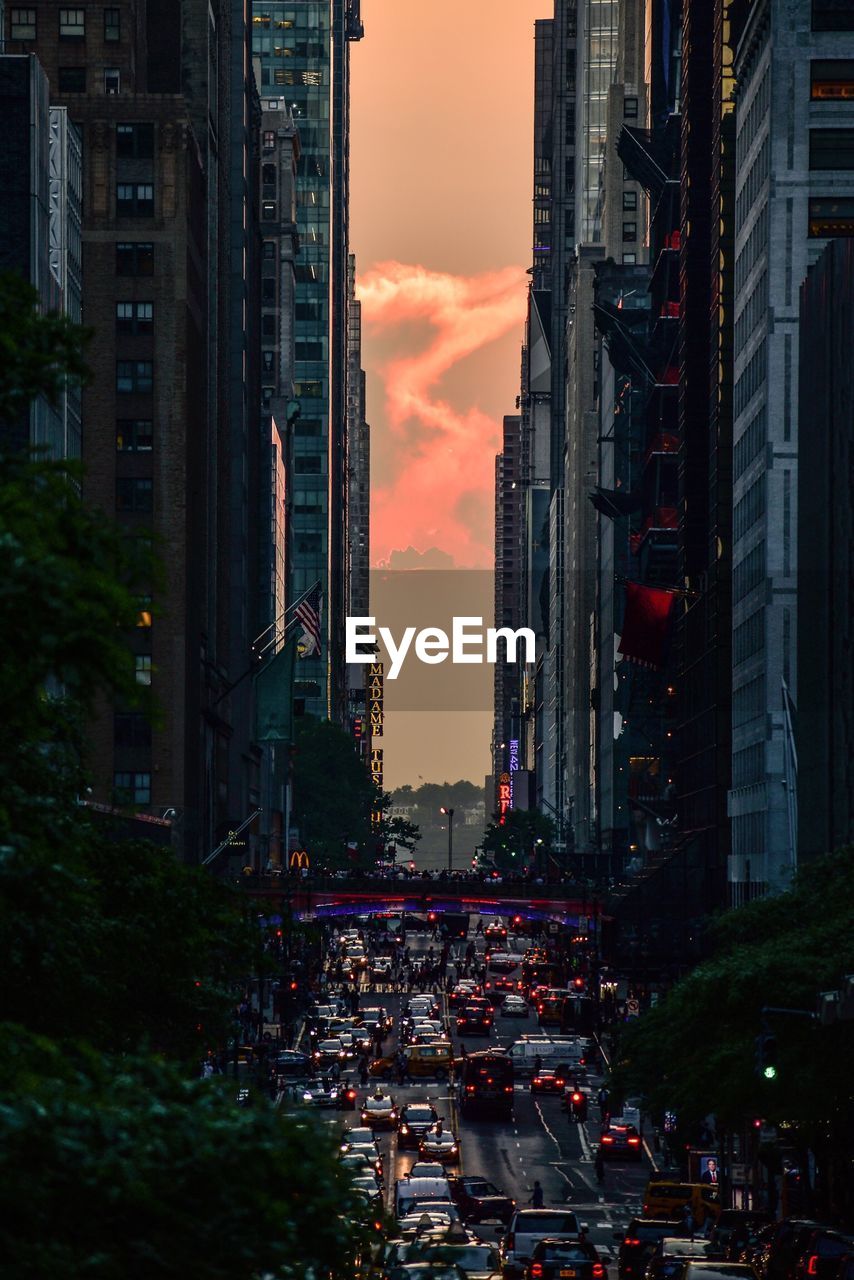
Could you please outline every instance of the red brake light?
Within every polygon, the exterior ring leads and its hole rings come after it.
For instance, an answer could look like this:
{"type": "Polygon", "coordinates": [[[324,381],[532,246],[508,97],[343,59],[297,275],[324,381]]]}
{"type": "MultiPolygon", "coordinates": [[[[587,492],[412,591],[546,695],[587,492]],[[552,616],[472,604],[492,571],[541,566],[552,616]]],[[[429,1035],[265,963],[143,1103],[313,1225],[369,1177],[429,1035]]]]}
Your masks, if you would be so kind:
{"type": "Polygon", "coordinates": [[[602,1144],[614,1144],[614,1136],[606,1134],[602,1136],[601,1140],[602,1144]]]}
{"type": "Polygon", "coordinates": [[[600,1280],[605,1275],[604,1266],[599,1262],[593,1264],[592,1273],[594,1280],[600,1280]]]}
{"type": "Polygon", "coordinates": [[[806,1269],[806,1273],[811,1276],[817,1276],[818,1272],[818,1255],[811,1255],[807,1261],[806,1269]]]}
{"type": "Polygon", "coordinates": [[[534,1280],[539,1280],[543,1275],[543,1267],[541,1263],[537,1262],[531,1264],[530,1273],[534,1280]]]}
{"type": "Polygon", "coordinates": [[[627,1246],[641,1246],[641,1240],[633,1238],[626,1238],[623,1243],[627,1246]]]}
{"type": "Polygon", "coordinates": [[[628,1137],[628,1145],[636,1146],[640,1145],[640,1137],[628,1137]]]}
{"type": "Polygon", "coordinates": [[[354,1100],[356,1097],[356,1091],[352,1089],[348,1090],[346,1095],[349,1100],[354,1100]]]}
{"type": "Polygon", "coordinates": [[[475,1091],[475,1086],[473,1085],[467,1085],[466,1088],[466,1092],[470,1093],[474,1093],[475,1091]]]}
{"type": "Polygon", "coordinates": [[[575,1091],[572,1095],[572,1102],[577,1103],[581,1102],[582,1098],[582,1093],[575,1091]]]}

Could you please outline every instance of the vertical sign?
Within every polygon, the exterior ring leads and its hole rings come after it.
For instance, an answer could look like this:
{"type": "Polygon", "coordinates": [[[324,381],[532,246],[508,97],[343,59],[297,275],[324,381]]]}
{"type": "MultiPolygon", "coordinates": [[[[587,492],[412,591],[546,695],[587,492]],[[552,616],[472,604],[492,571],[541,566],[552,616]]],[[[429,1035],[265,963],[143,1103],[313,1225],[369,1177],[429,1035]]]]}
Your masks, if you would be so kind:
{"type": "Polygon", "coordinates": [[[383,781],[383,750],[375,748],[371,750],[370,765],[371,777],[378,789],[382,791],[383,781]]]}
{"type": "Polygon", "coordinates": [[[383,662],[377,662],[369,665],[367,694],[370,737],[383,737],[383,662]]]}
{"type": "Polygon", "coordinates": [[[498,800],[499,825],[503,825],[506,820],[506,814],[512,807],[511,777],[509,773],[505,772],[499,776],[498,800]]]}
{"type": "Polygon", "coordinates": [[[509,764],[510,786],[510,807],[513,808],[516,800],[516,780],[514,776],[519,770],[519,740],[511,740],[509,743],[509,764]]]}

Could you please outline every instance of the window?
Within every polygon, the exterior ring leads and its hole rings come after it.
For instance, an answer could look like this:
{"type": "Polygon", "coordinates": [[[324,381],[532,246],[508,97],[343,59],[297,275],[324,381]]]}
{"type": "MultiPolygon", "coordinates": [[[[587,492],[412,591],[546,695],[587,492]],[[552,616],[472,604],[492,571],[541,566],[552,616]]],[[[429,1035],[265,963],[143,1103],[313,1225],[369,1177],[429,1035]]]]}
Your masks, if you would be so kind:
{"type": "Polygon", "coordinates": [[[36,8],[11,8],[11,40],[35,40],[37,35],[36,20],[36,8]]]}
{"type": "Polygon", "coordinates": [[[151,772],[116,772],[114,776],[114,788],[115,802],[120,805],[151,805],[151,772]]]}
{"type": "Polygon", "coordinates": [[[267,151],[275,149],[276,137],[276,133],[272,130],[265,130],[263,133],[263,149],[267,151]]]}
{"type": "Polygon", "coordinates": [[[262,182],[266,185],[275,186],[277,179],[277,169],[275,164],[266,163],[262,167],[262,182]]]}
{"type": "Polygon", "coordinates": [[[116,128],[116,156],[123,159],[152,158],[154,146],[154,126],[150,123],[117,123],[116,128]]]}
{"type": "Polygon", "coordinates": [[[275,352],[265,349],[262,353],[262,373],[266,376],[272,376],[275,371],[275,352]]]}
{"type": "Polygon", "coordinates": [[[624,100],[624,117],[628,119],[636,119],[638,116],[638,97],[626,97],[624,100]]]}
{"type": "Polygon", "coordinates": [[[276,255],[276,242],[268,240],[263,242],[263,258],[267,261],[275,261],[276,255]]]}
{"type": "Polygon", "coordinates": [[[120,19],[120,9],[115,7],[111,7],[104,10],[104,42],[118,42],[121,36],[120,19]]]}
{"type": "Polygon", "coordinates": [[[275,305],[276,301],[276,281],[275,277],[262,278],[262,302],[266,305],[275,305]]]}
{"type": "Polygon", "coordinates": [[[104,91],[107,96],[116,96],[120,94],[120,71],[114,68],[104,69],[104,91]]]}
{"type": "Polygon", "coordinates": [[[324,359],[324,346],[322,342],[303,342],[297,341],[295,344],[295,359],[299,361],[319,361],[324,359]]]}
{"type": "Polygon", "coordinates": [[[636,253],[632,252],[627,252],[622,255],[622,262],[626,265],[632,265],[636,264],[637,258],[636,253]]]}
{"type": "Polygon", "coordinates": [[[149,452],[153,450],[153,424],[151,419],[119,419],[116,423],[116,452],[130,452],[134,453],[149,452]]]}
{"type": "Polygon", "coordinates": [[[139,596],[137,601],[138,609],[136,627],[146,629],[151,628],[152,624],[152,596],[139,596]]]}
{"type": "Polygon", "coordinates": [[[145,183],[118,183],[116,190],[116,211],[118,215],[131,216],[153,216],[154,209],[153,185],[145,183]]]}
{"type": "Polygon", "coordinates": [[[322,456],[317,454],[310,454],[308,455],[297,455],[294,459],[294,474],[322,474],[322,456]]]}
{"type": "Polygon", "coordinates": [[[131,361],[123,360],[116,363],[116,389],[118,393],[148,393],[152,391],[153,385],[153,363],[149,361],[131,361]]]}
{"type": "Polygon", "coordinates": [[[827,128],[810,130],[810,170],[854,170],[854,129],[827,128]]]}
{"type": "Polygon", "coordinates": [[[268,221],[276,219],[276,203],[273,201],[264,201],[262,204],[262,219],[268,221]]]}
{"type": "Polygon", "coordinates": [[[262,317],[261,329],[262,337],[266,339],[275,339],[277,332],[276,314],[272,313],[264,313],[262,317]]]}
{"type": "Polygon", "coordinates": [[[59,67],[58,72],[58,89],[60,94],[86,93],[86,70],[84,66],[79,67],[59,67]]]}
{"type": "Polygon", "coordinates": [[[151,512],[153,507],[153,482],[152,478],[136,477],[118,477],[116,481],[116,510],[121,513],[136,512],[151,512]]]}
{"type": "Polygon", "coordinates": [[[59,37],[66,39],[85,39],[85,8],[59,8],[59,37]]]}
{"type": "Polygon", "coordinates": [[[152,660],[150,655],[144,654],[142,655],[135,655],[135,677],[136,683],[141,685],[150,686],[152,677],[152,660]]]}
{"type": "Polygon", "coordinates": [[[854,9],[849,0],[812,0],[812,31],[854,31],[854,9]]]}
{"type": "Polygon", "coordinates": [[[854,99],[854,60],[812,60],[810,64],[811,74],[811,91],[810,95],[812,100],[835,100],[854,99]]]}
{"type": "Polygon", "coordinates": [[[623,211],[635,211],[637,208],[637,192],[633,190],[627,190],[623,192],[623,211]]]}
{"type": "Polygon", "coordinates": [[[300,417],[296,421],[294,425],[294,434],[302,436],[322,436],[322,425],[320,419],[312,419],[300,417]]]}
{"type": "Polygon", "coordinates": [[[808,233],[811,238],[850,237],[854,236],[854,198],[818,198],[809,200],[809,228],[808,233]]]}
{"type": "Polygon", "coordinates": [[[633,221],[631,222],[623,222],[622,235],[623,242],[635,242],[637,239],[637,223],[633,221]]]}
{"type": "Polygon", "coordinates": [[[119,242],[116,246],[116,274],[122,276],[152,276],[154,272],[154,245],[150,242],[119,242]]]}
{"type": "Polygon", "coordinates": [[[116,334],[151,334],[153,330],[153,304],[149,302],[116,302],[116,334]]]}
{"type": "Polygon", "coordinates": [[[151,747],[151,729],[143,714],[136,712],[115,712],[114,717],[114,745],[118,747],[151,747]]]}

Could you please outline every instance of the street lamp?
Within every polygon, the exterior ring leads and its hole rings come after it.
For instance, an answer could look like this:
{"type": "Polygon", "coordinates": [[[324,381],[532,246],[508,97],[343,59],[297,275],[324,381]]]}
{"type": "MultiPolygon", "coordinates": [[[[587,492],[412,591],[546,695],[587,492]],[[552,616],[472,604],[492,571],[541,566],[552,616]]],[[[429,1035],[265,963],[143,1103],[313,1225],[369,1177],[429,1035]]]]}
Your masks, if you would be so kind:
{"type": "Polygon", "coordinates": [[[440,809],[440,813],[448,817],[448,872],[452,873],[452,851],[453,847],[452,840],[454,808],[442,806],[440,809]]]}

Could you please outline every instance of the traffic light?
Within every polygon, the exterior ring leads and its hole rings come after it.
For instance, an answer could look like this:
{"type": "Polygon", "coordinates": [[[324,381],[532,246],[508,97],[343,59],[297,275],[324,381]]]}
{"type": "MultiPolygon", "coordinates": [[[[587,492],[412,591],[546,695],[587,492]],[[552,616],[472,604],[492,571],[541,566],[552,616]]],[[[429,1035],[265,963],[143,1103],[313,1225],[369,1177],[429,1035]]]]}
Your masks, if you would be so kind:
{"type": "Polygon", "coordinates": [[[771,1033],[764,1032],[756,1038],[756,1064],[755,1069],[760,1078],[770,1081],[777,1079],[778,1071],[777,1038],[771,1033]]]}

